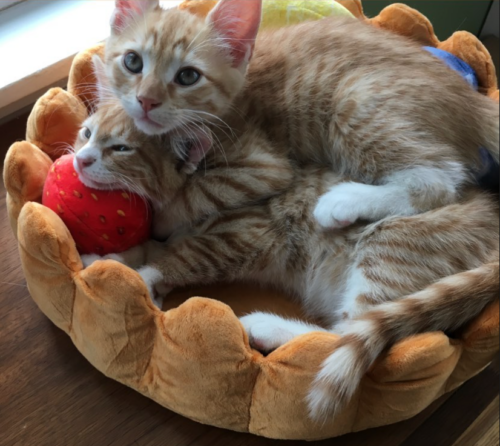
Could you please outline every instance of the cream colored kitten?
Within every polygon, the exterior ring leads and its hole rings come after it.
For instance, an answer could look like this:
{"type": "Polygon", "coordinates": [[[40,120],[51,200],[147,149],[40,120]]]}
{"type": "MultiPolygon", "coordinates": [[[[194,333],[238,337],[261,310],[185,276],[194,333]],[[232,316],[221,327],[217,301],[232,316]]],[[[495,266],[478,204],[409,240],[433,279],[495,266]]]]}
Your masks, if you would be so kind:
{"type": "Polygon", "coordinates": [[[253,203],[267,198],[282,190],[288,188],[293,178],[293,168],[288,158],[277,150],[269,153],[267,143],[258,131],[248,132],[235,143],[229,140],[213,148],[200,127],[197,132],[177,132],[173,135],[147,135],[137,129],[118,102],[111,99],[100,105],[98,111],[86,120],[76,142],[78,149],[75,159],[75,168],[86,185],[100,189],[115,187],[117,174],[123,186],[147,197],[152,203],[155,213],[153,236],[159,240],[166,239],[174,227],[187,226],[200,219],[244,203],[253,203]],[[161,170],[162,166],[167,166],[169,170],[161,170]],[[174,163],[177,170],[173,171],[174,163]]]}
{"type": "MultiPolygon", "coordinates": [[[[453,202],[459,198],[464,186],[471,181],[473,169],[477,167],[480,146],[485,146],[498,161],[499,139],[499,109],[497,104],[472,90],[459,75],[409,40],[375,28],[354,19],[330,18],[257,34],[261,16],[261,1],[221,0],[206,19],[176,9],[161,10],[156,0],[141,1],[119,0],[112,21],[112,34],[106,45],[106,73],[114,92],[139,129],[149,134],[173,133],[186,126],[209,125],[216,138],[227,140],[227,133],[239,138],[249,130],[261,132],[271,145],[269,152],[277,148],[299,163],[317,162],[353,179],[330,188],[318,201],[314,214],[319,223],[326,228],[343,227],[361,219],[374,221],[393,215],[410,215],[453,202]]],[[[221,200],[222,207],[233,207],[238,203],[221,200]]],[[[241,160],[250,152],[242,149],[241,160]]]]}
{"type": "MultiPolygon", "coordinates": [[[[460,204],[454,204],[416,216],[388,218],[381,222],[367,225],[358,224],[342,230],[324,232],[312,215],[319,196],[347,179],[326,168],[305,167],[296,170],[294,182],[287,180],[287,190],[282,194],[254,205],[210,215],[173,234],[166,243],[150,242],[125,253],[106,257],[125,262],[138,270],[152,292],[164,293],[174,287],[244,279],[283,289],[300,300],[306,312],[325,321],[327,329],[344,335],[332,348],[333,352],[325,361],[307,398],[312,417],[320,418],[326,416],[348,403],[355,395],[363,376],[385,347],[409,335],[424,331],[457,329],[498,297],[498,265],[499,233],[498,205],[492,198],[471,190],[460,204]]],[[[170,140],[165,137],[147,136],[137,131],[121,107],[104,103],[85,123],[76,143],[76,166],[82,180],[88,184],[110,188],[128,187],[154,201],[156,210],[171,218],[170,209],[182,201],[188,206],[206,198],[205,180],[209,178],[215,153],[207,152],[207,175],[201,168],[194,172],[186,159],[177,156],[170,140]]],[[[253,346],[264,351],[274,350],[297,335],[326,328],[256,312],[241,319],[253,346]]],[[[262,181],[275,181],[270,169],[263,169],[262,181]]],[[[240,170],[241,177],[255,166],[248,165],[240,170]]],[[[85,265],[97,260],[97,256],[86,256],[85,265]]],[[[257,181],[244,186],[258,191],[257,181]]],[[[236,150],[226,155],[236,157],[240,154],[236,150]]]]}

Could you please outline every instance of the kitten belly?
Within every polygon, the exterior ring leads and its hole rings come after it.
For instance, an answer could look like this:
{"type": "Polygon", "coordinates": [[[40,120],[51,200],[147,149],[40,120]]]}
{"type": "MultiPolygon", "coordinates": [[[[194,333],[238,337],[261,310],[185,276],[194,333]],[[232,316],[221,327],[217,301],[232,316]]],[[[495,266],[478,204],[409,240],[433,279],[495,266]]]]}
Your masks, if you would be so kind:
{"type": "MultiPolygon", "coordinates": [[[[343,237],[335,237],[329,233],[328,241],[330,246],[320,252],[313,254],[303,269],[291,267],[288,255],[281,253],[263,269],[254,272],[244,278],[257,282],[261,285],[279,289],[300,302],[305,313],[310,316],[324,321],[328,324],[334,324],[338,319],[337,313],[344,305],[346,276],[349,268],[350,260],[345,253],[343,237]]],[[[323,246],[318,242],[313,242],[313,246],[323,246]]]]}
{"type": "Polygon", "coordinates": [[[306,313],[315,318],[322,318],[329,326],[337,322],[339,310],[345,305],[346,289],[346,279],[350,263],[349,257],[340,250],[333,252],[329,252],[327,256],[324,253],[312,262],[308,272],[303,281],[303,290],[301,294],[303,306],[306,313]]]}

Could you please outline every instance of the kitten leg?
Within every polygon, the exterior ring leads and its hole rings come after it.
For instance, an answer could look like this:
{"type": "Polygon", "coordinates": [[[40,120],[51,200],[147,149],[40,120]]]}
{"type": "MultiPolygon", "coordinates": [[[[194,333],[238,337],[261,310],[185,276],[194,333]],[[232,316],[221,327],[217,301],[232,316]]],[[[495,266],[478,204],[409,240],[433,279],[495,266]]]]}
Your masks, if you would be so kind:
{"type": "Polygon", "coordinates": [[[341,228],[349,225],[359,220],[377,221],[392,216],[409,216],[454,202],[458,196],[458,188],[466,182],[467,176],[462,165],[452,162],[443,162],[442,168],[426,167],[421,166],[394,173],[385,178],[382,185],[370,185],[353,182],[342,183],[334,186],[320,198],[314,211],[314,217],[323,228],[341,228]]]}
{"type": "Polygon", "coordinates": [[[110,254],[103,256],[102,256],[95,254],[88,254],[86,255],[82,255],[81,258],[84,267],[86,268],[95,262],[101,260],[108,260],[108,259],[117,261],[121,263],[126,263],[123,261],[123,257],[119,254],[110,254]]]}
{"type": "Polygon", "coordinates": [[[314,217],[321,227],[337,229],[348,226],[360,219],[375,221],[391,215],[411,215],[416,212],[407,193],[394,185],[375,186],[352,182],[346,182],[332,187],[327,193],[320,197],[314,211],[314,217]]]}
{"type": "MultiPolygon", "coordinates": [[[[307,400],[310,416],[316,420],[322,420],[332,415],[336,408],[342,406],[353,396],[364,373],[359,373],[363,366],[355,362],[357,352],[353,352],[351,346],[344,346],[345,336],[349,333],[348,329],[354,329],[364,337],[369,338],[375,330],[372,321],[366,321],[360,318],[373,308],[377,309],[377,304],[385,298],[390,298],[393,294],[387,286],[382,289],[368,279],[366,273],[370,266],[361,267],[360,265],[365,259],[362,252],[350,270],[346,279],[345,288],[339,307],[336,311],[338,322],[331,325],[329,332],[342,336],[337,342],[335,351],[325,359],[307,395],[307,400]],[[336,377],[338,374],[342,379],[335,380],[332,376],[336,377]],[[342,391],[335,392],[338,387],[342,391]]],[[[364,262],[368,266],[369,262],[364,262]]]]}
{"type": "Polygon", "coordinates": [[[250,345],[254,348],[262,352],[267,353],[279,347],[299,335],[311,332],[320,331],[327,331],[316,325],[311,324],[298,320],[286,319],[274,314],[261,312],[255,312],[242,317],[240,320],[246,331],[249,337],[250,345]]]}
{"type": "Polygon", "coordinates": [[[84,267],[85,269],[96,261],[105,259],[103,257],[96,254],[84,254],[86,255],[81,255],[81,260],[84,267]]]}
{"type": "MultiPolygon", "coordinates": [[[[141,259],[143,258],[143,251],[142,247],[135,247],[130,250],[121,254],[109,254],[104,256],[100,256],[96,254],[83,255],[80,257],[85,268],[97,261],[102,260],[113,260],[133,268],[138,268],[143,263],[141,259]]],[[[155,274],[153,272],[146,271],[141,275],[148,288],[149,293],[152,298],[153,303],[160,309],[162,308],[164,297],[173,289],[167,287],[162,284],[158,284],[155,288],[150,285],[151,281],[151,274],[155,274]]]]}
{"type": "Polygon", "coordinates": [[[120,263],[122,263],[134,269],[138,268],[140,266],[145,263],[148,249],[148,243],[136,246],[124,252],[120,253],[114,253],[102,256],[95,254],[82,255],[81,257],[84,268],[89,266],[96,261],[101,260],[114,260],[120,263]]]}
{"type": "MultiPolygon", "coordinates": [[[[341,321],[352,319],[367,311],[382,301],[384,297],[388,299],[393,293],[385,289],[381,291],[374,283],[366,278],[365,273],[365,268],[359,267],[359,263],[364,259],[362,256],[350,270],[347,276],[345,286],[345,290],[342,294],[341,300],[335,312],[336,316],[334,320],[341,321]]],[[[336,328],[336,324],[334,324],[330,331],[339,334],[336,328]]]]}
{"type": "Polygon", "coordinates": [[[139,268],[139,272],[148,289],[149,294],[155,306],[161,310],[163,306],[163,302],[165,298],[173,289],[173,287],[167,285],[161,276],[161,273],[155,267],[147,266],[140,269],[139,268]]]}
{"type": "Polygon", "coordinates": [[[265,207],[257,206],[227,212],[218,216],[214,216],[191,229],[191,233],[180,232],[173,235],[167,243],[151,243],[149,246],[147,263],[138,270],[153,295],[163,286],[176,287],[198,284],[208,284],[220,281],[230,281],[248,275],[258,267],[265,267],[272,261],[275,250],[276,233],[270,229],[270,218],[265,207]]]}
{"type": "MultiPolygon", "coordinates": [[[[126,265],[131,268],[136,269],[147,263],[148,257],[154,257],[155,247],[159,243],[155,241],[150,241],[118,254],[114,253],[103,256],[95,254],[81,255],[82,262],[85,268],[99,260],[113,260],[126,265]]],[[[171,292],[173,288],[167,285],[162,281],[157,281],[158,272],[149,267],[143,267],[139,272],[147,287],[154,304],[161,309],[165,296],[171,292]]]]}

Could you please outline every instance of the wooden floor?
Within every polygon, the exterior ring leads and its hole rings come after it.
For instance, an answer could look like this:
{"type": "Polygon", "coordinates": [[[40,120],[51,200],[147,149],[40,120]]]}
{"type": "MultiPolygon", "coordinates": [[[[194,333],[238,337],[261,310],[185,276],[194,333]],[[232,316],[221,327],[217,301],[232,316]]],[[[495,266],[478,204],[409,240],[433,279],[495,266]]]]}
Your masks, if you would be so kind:
{"type": "MultiPolygon", "coordinates": [[[[105,377],[94,369],[79,353],[65,334],[50,323],[42,314],[30,298],[20,266],[16,243],[8,225],[5,203],[5,188],[0,185],[0,249],[2,253],[0,263],[0,446],[246,446],[297,445],[303,442],[280,442],[201,425],[170,412],[135,392],[105,377]]],[[[499,361],[496,362],[452,394],[446,395],[417,417],[402,423],[322,442],[309,443],[313,445],[351,446],[499,446],[499,361]]],[[[0,128],[0,159],[3,161],[8,144],[24,137],[25,116],[0,128]]]]}

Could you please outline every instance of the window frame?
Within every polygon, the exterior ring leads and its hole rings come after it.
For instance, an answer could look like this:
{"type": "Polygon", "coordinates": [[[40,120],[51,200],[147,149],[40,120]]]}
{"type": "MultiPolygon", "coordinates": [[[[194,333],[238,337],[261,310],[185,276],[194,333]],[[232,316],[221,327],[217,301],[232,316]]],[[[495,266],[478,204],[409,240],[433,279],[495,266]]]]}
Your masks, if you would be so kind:
{"type": "MultiPolygon", "coordinates": [[[[15,68],[8,71],[0,72],[0,123],[30,106],[51,86],[65,86],[73,57],[80,51],[109,37],[109,22],[114,2],[113,0],[20,0],[15,3],[10,0],[10,6],[0,11],[0,60],[16,60],[15,68]],[[80,31],[74,31],[70,20],[78,20],[76,27],[80,31]],[[93,19],[95,19],[91,28],[81,29],[93,19]],[[59,43],[60,36],[70,36],[59,43]],[[36,43],[35,47],[30,43],[29,38],[36,43]],[[66,28],[66,35],[62,30],[66,28]],[[54,51],[51,56],[51,47],[54,51]]],[[[181,0],[166,0],[163,6],[173,7],[181,3],[181,0]]],[[[0,0],[1,5],[6,0],[0,0]]]]}
{"type": "Polygon", "coordinates": [[[0,3],[0,14],[5,10],[21,3],[26,1],[28,0],[1,0],[0,3]]]}

